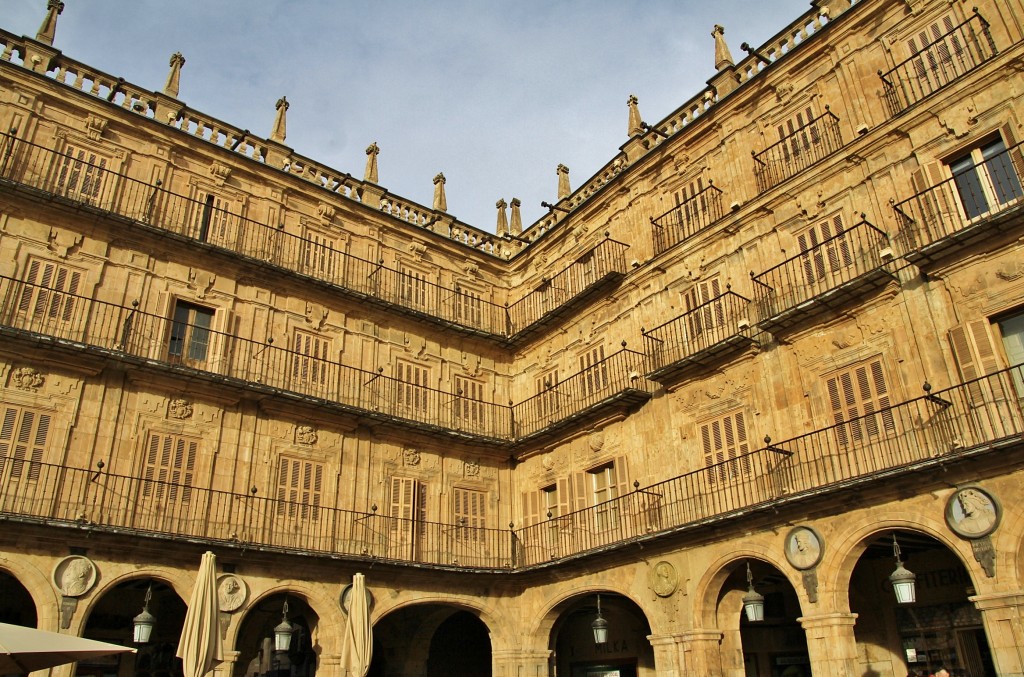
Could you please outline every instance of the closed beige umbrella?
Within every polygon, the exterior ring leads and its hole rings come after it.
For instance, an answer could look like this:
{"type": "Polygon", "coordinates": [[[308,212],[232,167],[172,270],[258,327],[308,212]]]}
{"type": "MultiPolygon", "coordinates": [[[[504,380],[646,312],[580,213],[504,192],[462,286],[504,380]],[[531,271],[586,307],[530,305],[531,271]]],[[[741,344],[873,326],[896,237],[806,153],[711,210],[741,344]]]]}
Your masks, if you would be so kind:
{"type": "Polygon", "coordinates": [[[219,608],[216,584],[216,556],[210,551],[203,554],[197,579],[191,595],[176,655],[182,659],[184,677],[202,677],[223,661],[222,646],[219,623],[219,608]]]}
{"type": "Polygon", "coordinates": [[[365,677],[368,673],[372,657],[373,641],[372,628],[370,622],[370,612],[364,574],[356,573],[353,577],[352,587],[348,596],[348,614],[344,631],[341,662],[344,675],[352,677],[365,677]]]}

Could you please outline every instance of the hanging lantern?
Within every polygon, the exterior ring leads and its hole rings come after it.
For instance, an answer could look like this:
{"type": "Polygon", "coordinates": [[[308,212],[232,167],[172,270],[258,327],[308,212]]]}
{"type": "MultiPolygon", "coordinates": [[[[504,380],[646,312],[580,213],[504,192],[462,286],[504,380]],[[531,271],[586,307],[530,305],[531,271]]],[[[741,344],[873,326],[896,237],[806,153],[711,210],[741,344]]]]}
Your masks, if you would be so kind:
{"type": "Polygon", "coordinates": [[[896,598],[898,604],[910,604],[916,602],[916,584],[915,586],[916,575],[904,567],[901,558],[901,551],[894,532],[893,537],[893,545],[894,555],[896,562],[896,568],[888,578],[892,585],[896,598]]]}
{"type": "Polygon", "coordinates": [[[600,606],[600,596],[598,593],[597,598],[597,616],[591,625],[594,636],[595,644],[600,645],[606,643],[608,634],[608,623],[602,616],[600,606]]]}
{"type": "Polygon", "coordinates": [[[155,617],[148,611],[148,605],[151,599],[151,585],[150,585],[145,596],[143,610],[133,618],[133,642],[139,644],[144,644],[149,642],[151,637],[152,631],[155,625],[155,617]]]}
{"type": "Polygon", "coordinates": [[[750,567],[748,561],[747,566],[747,571],[748,593],[742,597],[743,605],[743,609],[746,615],[747,620],[753,622],[759,622],[764,620],[764,596],[756,592],[753,586],[753,581],[750,567]]]}
{"type": "Polygon", "coordinates": [[[274,627],[274,650],[277,652],[286,652],[289,650],[292,636],[294,631],[294,627],[287,619],[288,606],[287,599],[285,599],[282,612],[282,622],[274,627]]]}

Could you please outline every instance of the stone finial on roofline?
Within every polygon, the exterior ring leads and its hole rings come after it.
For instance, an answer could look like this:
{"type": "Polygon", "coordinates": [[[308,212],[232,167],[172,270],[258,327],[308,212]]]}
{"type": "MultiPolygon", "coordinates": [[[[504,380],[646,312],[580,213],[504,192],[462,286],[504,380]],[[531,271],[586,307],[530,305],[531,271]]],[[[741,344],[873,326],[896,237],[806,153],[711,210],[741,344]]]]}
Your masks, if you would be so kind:
{"type": "Polygon", "coordinates": [[[436,211],[447,212],[447,206],[444,187],[446,180],[443,173],[438,173],[433,180],[434,186],[433,209],[436,211]]]}
{"type": "Polygon", "coordinates": [[[716,24],[711,34],[715,41],[715,51],[714,55],[715,63],[715,68],[720,71],[734,65],[733,59],[724,38],[724,27],[716,24]]]}
{"type": "Polygon", "coordinates": [[[513,235],[520,235],[523,229],[522,220],[520,211],[521,201],[517,198],[513,198],[511,202],[511,214],[510,233],[513,235]]]}
{"type": "Polygon", "coordinates": [[[569,168],[563,164],[559,164],[557,167],[556,172],[558,176],[558,190],[557,195],[559,200],[570,197],[571,192],[569,178],[569,168]]]}
{"type": "Polygon", "coordinates": [[[286,140],[286,112],[290,106],[285,97],[281,97],[276,103],[275,107],[277,112],[275,118],[272,131],[270,136],[270,140],[282,143],[286,140]]]}
{"type": "Polygon", "coordinates": [[[367,159],[364,177],[364,181],[374,183],[378,183],[378,163],[377,159],[380,149],[376,142],[372,142],[366,149],[367,159]]]}
{"type": "Polygon", "coordinates": [[[180,72],[186,61],[181,52],[175,52],[171,57],[169,62],[170,70],[165,86],[164,85],[163,93],[173,98],[177,98],[179,94],[180,72]]]}
{"type": "Polygon", "coordinates": [[[496,203],[497,211],[498,209],[497,215],[496,234],[500,237],[506,235],[508,232],[508,225],[506,213],[507,204],[503,199],[499,199],[496,203]]]}
{"type": "Polygon", "coordinates": [[[642,119],[638,107],[638,98],[631,94],[627,100],[627,104],[629,109],[628,124],[628,134],[630,138],[640,136],[643,132],[642,119]]]}
{"type": "Polygon", "coordinates": [[[47,7],[47,14],[38,31],[36,37],[36,41],[52,46],[55,35],[57,21],[57,17],[61,14],[65,6],[61,0],[48,0],[47,7]]]}

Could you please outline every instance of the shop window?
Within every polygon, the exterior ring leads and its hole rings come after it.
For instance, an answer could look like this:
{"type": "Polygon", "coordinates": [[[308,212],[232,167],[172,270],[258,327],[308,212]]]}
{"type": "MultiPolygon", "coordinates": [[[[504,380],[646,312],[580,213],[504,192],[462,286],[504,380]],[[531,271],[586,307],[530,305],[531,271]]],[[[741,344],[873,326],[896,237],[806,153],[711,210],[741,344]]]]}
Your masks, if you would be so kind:
{"type": "Polygon", "coordinates": [[[280,461],[277,486],[277,515],[292,518],[300,518],[304,520],[318,520],[322,499],[324,468],[323,464],[301,459],[282,457],[280,461]]]}
{"type": "Polygon", "coordinates": [[[190,499],[199,445],[199,439],[173,434],[151,433],[148,439],[142,473],[142,495],[147,498],[152,498],[159,502],[188,503],[190,499]]]}
{"type": "Polygon", "coordinates": [[[175,304],[168,345],[168,361],[174,364],[179,364],[199,368],[204,367],[208,358],[212,336],[211,330],[214,314],[213,309],[178,300],[175,304]]]}
{"type": "Polygon", "coordinates": [[[0,481],[18,480],[38,481],[41,470],[41,466],[51,422],[51,415],[36,410],[4,404],[0,406],[1,417],[0,422],[0,481]]]}
{"type": "Polygon", "coordinates": [[[1008,151],[1001,137],[997,136],[989,138],[968,151],[949,159],[946,163],[952,175],[961,206],[966,217],[971,220],[999,211],[1016,202],[1022,195],[1021,183],[1008,151]]]}
{"type": "Polygon", "coordinates": [[[721,483],[740,478],[749,476],[751,472],[748,439],[744,411],[738,410],[700,424],[699,428],[705,465],[708,469],[708,479],[711,484],[721,483]]]}

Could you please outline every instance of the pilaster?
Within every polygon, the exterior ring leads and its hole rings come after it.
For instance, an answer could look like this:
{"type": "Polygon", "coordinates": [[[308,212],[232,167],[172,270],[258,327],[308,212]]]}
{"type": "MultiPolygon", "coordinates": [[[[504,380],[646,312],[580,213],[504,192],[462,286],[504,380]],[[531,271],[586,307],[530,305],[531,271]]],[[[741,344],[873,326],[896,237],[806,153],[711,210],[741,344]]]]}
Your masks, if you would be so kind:
{"type": "Polygon", "coordinates": [[[814,616],[805,616],[798,619],[805,631],[809,657],[816,677],[832,676],[837,677],[845,677],[856,673],[857,663],[857,650],[854,627],[858,615],[854,613],[840,613],[836,612],[814,616]]]}
{"type": "Polygon", "coordinates": [[[550,650],[507,649],[492,649],[492,656],[493,676],[498,677],[547,677],[549,673],[550,650]]]}
{"type": "Polygon", "coordinates": [[[992,658],[997,674],[1007,677],[1021,677],[1024,673],[1024,595],[1024,591],[970,596],[969,599],[981,612],[992,658]]]}
{"type": "Polygon", "coordinates": [[[719,676],[724,674],[721,651],[721,646],[724,635],[720,630],[712,629],[697,629],[678,634],[679,649],[682,659],[678,661],[682,675],[699,675],[711,677],[719,676]]]}

